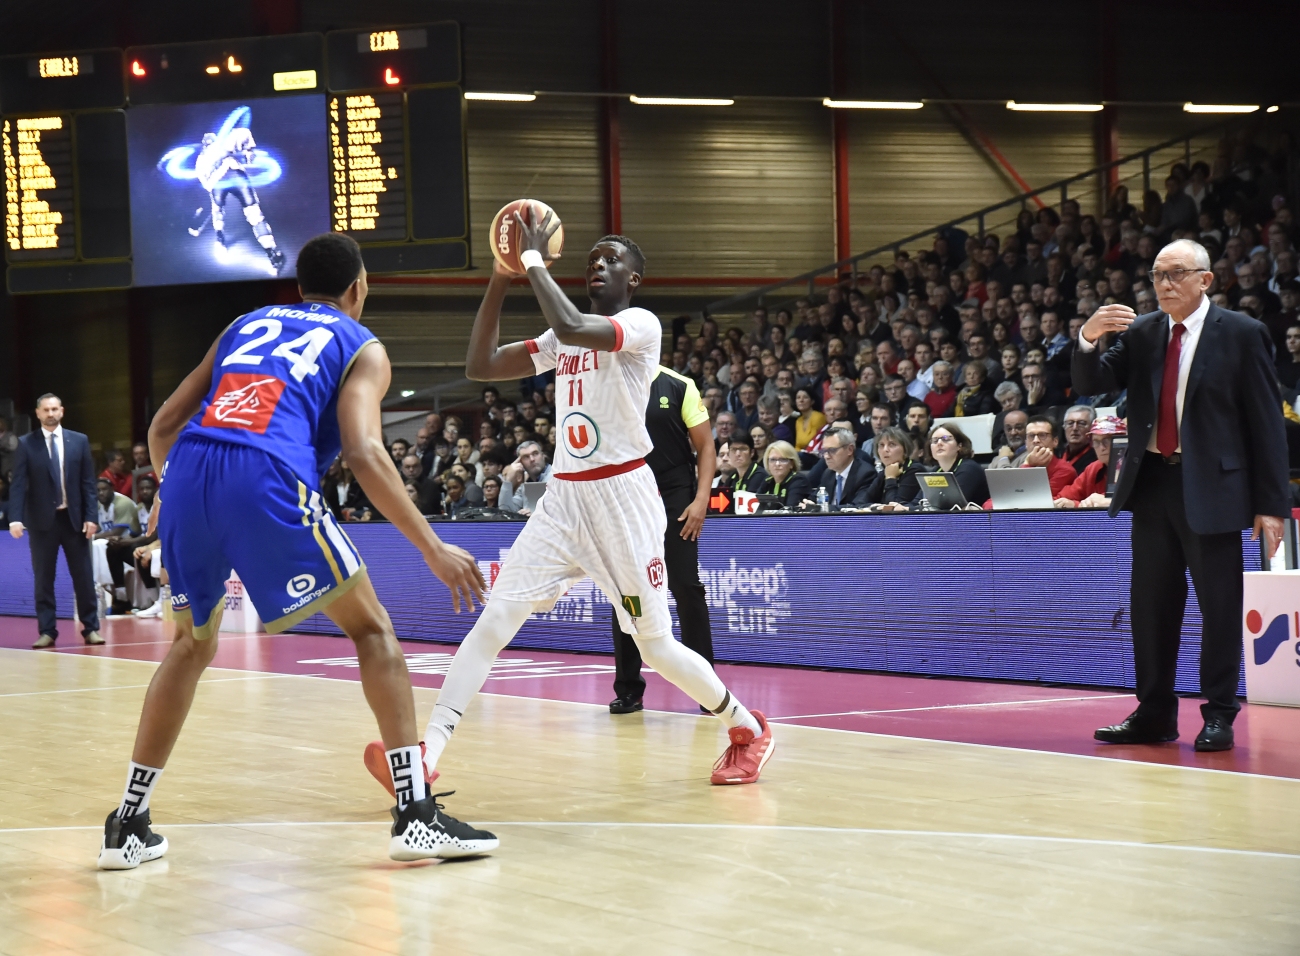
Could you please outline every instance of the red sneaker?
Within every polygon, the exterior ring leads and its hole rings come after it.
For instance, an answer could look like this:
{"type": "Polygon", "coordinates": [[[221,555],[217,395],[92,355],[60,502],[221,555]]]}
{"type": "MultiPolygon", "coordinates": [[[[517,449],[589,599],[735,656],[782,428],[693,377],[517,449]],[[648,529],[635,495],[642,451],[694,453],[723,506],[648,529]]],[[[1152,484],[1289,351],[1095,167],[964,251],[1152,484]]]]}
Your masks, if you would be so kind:
{"type": "MultiPolygon", "coordinates": [[[[363,755],[363,761],[366,768],[371,774],[384,788],[392,798],[396,799],[395,791],[386,755],[386,751],[382,741],[373,741],[366,745],[363,755]]],[[[426,766],[426,784],[431,785],[440,775],[437,769],[429,773],[426,766]]],[[[422,762],[426,751],[425,743],[420,742],[422,762]]]]}
{"type": "Polygon", "coordinates": [[[742,726],[729,729],[730,745],[714,766],[710,783],[717,785],[749,784],[757,781],[763,767],[771,756],[774,749],[774,742],[770,726],[761,712],[754,710],[752,714],[762,729],[762,734],[756,738],[751,730],[742,726]]]}

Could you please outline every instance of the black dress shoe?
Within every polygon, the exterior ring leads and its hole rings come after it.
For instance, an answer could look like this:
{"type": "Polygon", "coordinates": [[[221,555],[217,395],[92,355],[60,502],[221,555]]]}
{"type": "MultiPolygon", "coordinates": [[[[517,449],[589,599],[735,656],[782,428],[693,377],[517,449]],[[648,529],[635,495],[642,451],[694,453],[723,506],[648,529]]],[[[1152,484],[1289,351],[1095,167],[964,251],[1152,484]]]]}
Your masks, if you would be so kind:
{"type": "Polygon", "coordinates": [[[1196,752],[1215,752],[1231,750],[1234,745],[1234,733],[1231,721],[1221,716],[1215,716],[1207,719],[1202,730],[1195,739],[1194,748],[1196,752]]]}
{"type": "Polygon", "coordinates": [[[1103,742],[1115,744],[1146,744],[1167,742],[1176,740],[1178,736],[1176,719],[1166,722],[1156,722],[1142,716],[1137,712],[1133,712],[1121,723],[1101,728],[1094,732],[1094,739],[1103,742]]]}
{"type": "Polygon", "coordinates": [[[643,710],[642,698],[630,698],[618,697],[609,703],[609,710],[611,714],[628,714],[643,710]]]}

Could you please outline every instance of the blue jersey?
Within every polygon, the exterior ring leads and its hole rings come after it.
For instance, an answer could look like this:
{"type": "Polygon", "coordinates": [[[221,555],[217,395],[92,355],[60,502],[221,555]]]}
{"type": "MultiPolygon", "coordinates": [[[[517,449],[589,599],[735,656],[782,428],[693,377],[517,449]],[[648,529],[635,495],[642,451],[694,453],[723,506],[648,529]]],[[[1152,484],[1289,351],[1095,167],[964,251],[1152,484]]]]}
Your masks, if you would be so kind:
{"type": "Polygon", "coordinates": [[[211,387],[199,412],[187,424],[179,437],[194,436],[256,448],[284,462],[313,489],[342,448],[337,417],[337,396],[342,383],[360,348],[377,339],[368,329],[338,310],[321,303],[303,303],[296,306],[271,306],[243,315],[224,332],[218,342],[211,387]]]}

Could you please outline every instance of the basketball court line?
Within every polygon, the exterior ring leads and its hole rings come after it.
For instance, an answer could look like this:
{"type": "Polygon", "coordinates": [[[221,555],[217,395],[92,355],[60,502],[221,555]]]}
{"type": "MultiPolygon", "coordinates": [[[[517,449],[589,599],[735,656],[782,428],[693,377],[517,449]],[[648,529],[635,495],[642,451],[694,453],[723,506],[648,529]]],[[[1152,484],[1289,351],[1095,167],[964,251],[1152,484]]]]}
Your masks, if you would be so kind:
{"type": "Polygon", "coordinates": [[[1133,698],[1133,693],[1121,694],[1097,694],[1075,697],[979,702],[881,710],[863,710],[771,717],[772,721],[811,719],[842,716],[883,715],[932,711],[1024,705],[1029,704],[1043,704],[1125,698],[1133,698]]]}
{"type": "MultiPolygon", "coordinates": [[[[476,821],[474,825],[480,827],[562,828],[567,827],[602,829],[682,829],[812,834],[928,838],[956,840],[984,840],[1122,848],[1171,850],[1199,853],[1236,855],[1300,861],[1300,854],[1171,843],[1158,843],[1003,833],[785,825],[675,822],[564,821],[476,821]]],[[[156,823],[160,829],[227,829],[288,827],[392,827],[390,821],[258,821],[243,823],[156,823]]],[[[0,828],[0,835],[7,834],[76,831],[103,831],[102,824],[52,827],[0,828]]]]}
{"type": "MultiPolygon", "coordinates": [[[[135,685],[118,685],[11,693],[0,694],[0,698],[39,696],[54,694],[75,693],[85,693],[89,692],[147,688],[150,684],[139,684],[135,685]]],[[[294,676],[317,676],[315,675],[291,675],[272,673],[258,673],[251,676],[243,677],[200,679],[200,684],[238,681],[266,680],[294,676]]]]}
{"type": "MultiPolygon", "coordinates": [[[[1300,785],[1300,779],[1278,775],[1142,760],[1124,760],[1123,758],[956,740],[801,724],[786,724],[804,730],[872,736],[878,738],[949,745],[1101,761],[1113,764],[1166,768],[1174,770],[1285,781],[1300,785]]],[[[481,691],[479,696],[567,705],[606,710],[607,704],[481,691]]],[[[323,675],[281,674],[266,672],[253,672],[271,676],[359,684],[357,680],[344,677],[332,677],[323,675]]],[[[657,710],[646,708],[642,713],[693,719],[717,719],[705,715],[679,711],[657,710]]],[[[122,657],[102,659],[147,664],[156,668],[160,662],[122,657]]],[[[770,718],[774,722],[801,719],[797,717],[774,717],[770,718]]],[[[1,648],[19,653],[35,653],[23,649],[1,648]]],[[[419,690],[435,690],[439,689],[416,685],[419,690]]],[[[238,670],[230,667],[215,667],[219,670],[238,670]]],[[[1018,700],[998,703],[1019,704],[1018,700]]]]}

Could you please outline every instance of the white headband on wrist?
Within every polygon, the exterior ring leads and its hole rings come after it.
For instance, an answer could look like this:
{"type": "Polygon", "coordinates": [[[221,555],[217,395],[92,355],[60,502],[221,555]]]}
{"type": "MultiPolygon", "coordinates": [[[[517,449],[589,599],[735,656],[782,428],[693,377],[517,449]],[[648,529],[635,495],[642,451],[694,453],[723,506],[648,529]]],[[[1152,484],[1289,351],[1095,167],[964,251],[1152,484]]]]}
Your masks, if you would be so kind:
{"type": "Polygon", "coordinates": [[[520,256],[520,261],[526,270],[535,267],[540,267],[545,268],[545,261],[541,253],[535,250],[530,249],[523,252],[520,256]]]}

